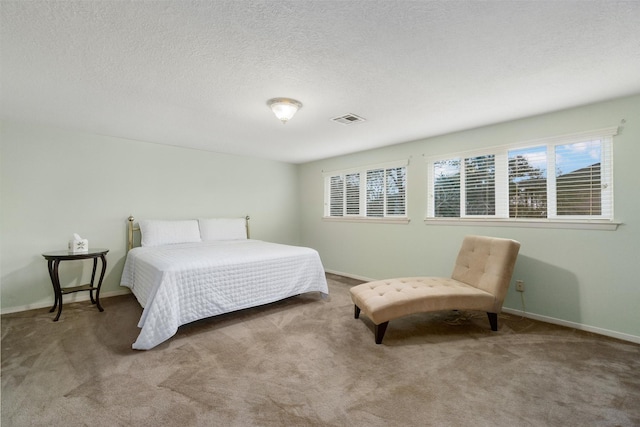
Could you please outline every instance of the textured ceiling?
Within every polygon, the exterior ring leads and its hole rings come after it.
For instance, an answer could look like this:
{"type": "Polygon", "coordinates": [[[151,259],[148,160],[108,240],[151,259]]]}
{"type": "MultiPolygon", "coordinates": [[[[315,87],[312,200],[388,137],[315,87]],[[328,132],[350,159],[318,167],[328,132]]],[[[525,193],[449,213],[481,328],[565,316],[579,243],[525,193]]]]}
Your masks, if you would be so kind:
{"type": "Polygon", "coordinates": [[[3,118],[44,124],[131,139],[299,163],[543,113],[640,92],[640,1],[396,1],[384,0],[318,1],[1,1],[1,71],[0,114],[3,118]],[[272,97],[293,97],[305,105],[290,122],[283,126],[268,109],[265,102],[272,97]],[[349,112],[367,118],[367,122],[345,127],[329,119],[349,112]]]}

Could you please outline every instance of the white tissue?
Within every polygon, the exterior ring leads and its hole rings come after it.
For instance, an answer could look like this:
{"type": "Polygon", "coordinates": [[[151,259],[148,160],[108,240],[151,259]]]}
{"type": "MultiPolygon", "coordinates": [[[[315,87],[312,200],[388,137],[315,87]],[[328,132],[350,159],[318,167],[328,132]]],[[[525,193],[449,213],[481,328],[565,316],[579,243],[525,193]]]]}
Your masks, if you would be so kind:
{"type": "Polygon", "coordinates": [[[76,233],[74,233],[72,238],[69,242],[68,247],[69,251],[75,253],[88,252],[88,240],[82,238],[76,233]]]}

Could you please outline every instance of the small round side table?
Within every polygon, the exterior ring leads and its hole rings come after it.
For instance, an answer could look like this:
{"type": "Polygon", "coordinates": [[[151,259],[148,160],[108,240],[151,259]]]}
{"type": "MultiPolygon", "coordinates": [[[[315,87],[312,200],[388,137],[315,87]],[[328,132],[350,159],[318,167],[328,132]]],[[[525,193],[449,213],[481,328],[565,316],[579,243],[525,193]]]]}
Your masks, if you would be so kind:
{"type": "Polygon", "coordinates": [[[100,304],[99,299],[100,290],[106,269],[106,255],[110,249],[98,248],[95,249],[91,249],[86,252],[71,252],[67,250],[62,250],[43,253],[42,255],[48,262],[48,268],[54,291],[55,301],[53,306],[48,312],[53,312],[58,306],[58,311],[54,321],[58,321],[62,311],[62,295],[83,291],[89,291],[90,295],[91,303],[96,305],[100,312],[104,311],[100,304]],[[58,267],[61,261],[78,260],[83,260],[85,259],[93,259],[93,269],[90,283],[78,286],[70,287],[61,287],[59,277],[58,267]],[[93,286],[96,273],[98,258],[102,263],[102,268],[97,286],[93,286]],[[97,291],[96,292],[94,301],[93,291],[97,291]]]}

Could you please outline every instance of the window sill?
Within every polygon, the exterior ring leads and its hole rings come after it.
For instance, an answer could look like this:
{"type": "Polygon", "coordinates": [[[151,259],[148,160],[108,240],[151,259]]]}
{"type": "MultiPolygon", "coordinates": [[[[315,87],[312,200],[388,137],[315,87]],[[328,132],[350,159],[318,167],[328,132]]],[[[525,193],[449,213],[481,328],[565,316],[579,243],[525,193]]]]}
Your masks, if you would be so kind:
{"type": "Polygon", "coordinates": [[[408,224],[410,221],[410,219],[406,217],[396,218],[389,217],[385,218],[380,218],[358,217],[355,216],[351,217],[326,217],[322,217],[322,221],[335,222],[341,222],[364,223],[374,223],[397,224],[408,224]]]}
{"type": "Polygon", "coordinates": [[[510,219],[482,218],[484,219],[456,218],[425,218],[424,223],[428,225],[447,225],[470,226],[490,226],[509,227],[532,228],[578,229],[587,230],[595,230],[614,231],[623,223],[614,221],[602,220],[556,220],[510,219]]]}

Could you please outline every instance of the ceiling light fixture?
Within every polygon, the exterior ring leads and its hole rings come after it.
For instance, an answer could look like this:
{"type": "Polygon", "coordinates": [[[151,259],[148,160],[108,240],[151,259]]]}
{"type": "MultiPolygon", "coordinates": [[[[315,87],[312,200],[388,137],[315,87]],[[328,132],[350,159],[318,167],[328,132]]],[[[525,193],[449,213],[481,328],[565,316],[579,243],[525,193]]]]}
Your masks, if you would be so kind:
{"type": "Polygon", "coordinates": [[[298,109],[302,108],[302,104],[298,101],[288,98],[274,98],[267,101],[267,104],[271,109],[279,120],[284,124],[294,116],[298,109]]]}

